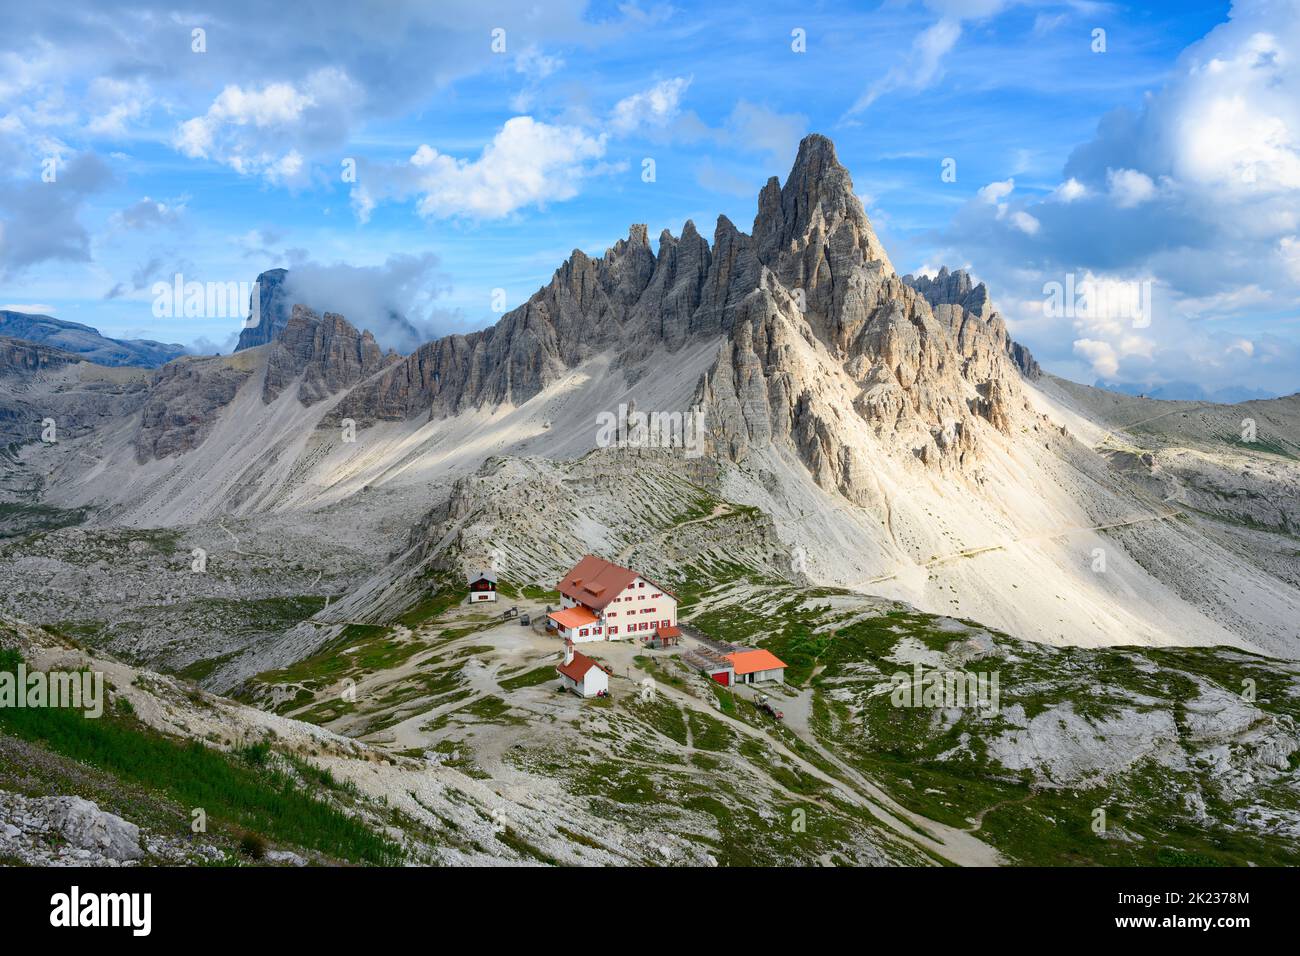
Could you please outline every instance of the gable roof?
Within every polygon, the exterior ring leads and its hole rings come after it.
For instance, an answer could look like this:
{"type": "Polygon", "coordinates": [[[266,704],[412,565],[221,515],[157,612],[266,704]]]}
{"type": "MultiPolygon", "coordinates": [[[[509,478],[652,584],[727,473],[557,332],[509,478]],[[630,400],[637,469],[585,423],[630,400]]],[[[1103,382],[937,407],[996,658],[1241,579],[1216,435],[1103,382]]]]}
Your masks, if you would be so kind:
{"type": "Polygon", "coordinates": [[[742,651],[727,655],[727,659],[732,662],[736,675],[743,675],[766,670],[784,669],[788,666],[773,654],[766,650],[759,649],[742,651]]]}
{"type": "Polygon", "coordinates": [[[567,664],[561,663],[556,665],[556,670],[560,673],[577,682],[583,682],[586,674],[592,667],[598,667],[596,661],[580,653],[575,652],[572,661],[567,664]]]}
{"type": "Polygon", "coordinates": [[[467,584],[471,585],[480,580],[486,580],[495,584],[498,580],[497,575],[494,571],[488,570],[481,570],[483,571],[472,572],[467,575],[467,584]]]}
{"type": "Polygon", "coordinates": [[[596,610],[602,610],[639,576],[634,571],[604,560],[593,555],[585,555],[556,586],[559,592],[573,600],[596,610]]]}

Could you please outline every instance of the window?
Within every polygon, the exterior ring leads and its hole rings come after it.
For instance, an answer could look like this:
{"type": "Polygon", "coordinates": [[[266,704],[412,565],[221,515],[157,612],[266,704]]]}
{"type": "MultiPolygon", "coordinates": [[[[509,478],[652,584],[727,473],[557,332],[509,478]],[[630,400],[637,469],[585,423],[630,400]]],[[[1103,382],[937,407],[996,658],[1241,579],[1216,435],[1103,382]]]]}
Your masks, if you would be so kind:
{"type": "Polygon", "coordinates": [[[587,628],[584,628],[579,631],[579,636],[588,636],[589,632],[587,628]]]}
{"type": "Polygon", "coordinates": [[[662,594],[657,592],[651,595],[651,598],[658,598],[662,596],[662,594]]]}
{"type": "Polygon", "coordinates": [[[608,635],[612,636],[618,633],[618,626],[610,626],[608,629],[608,635]]]}
{"type": "Polygon", "coordinates": [[[645,586],[645,581],[641,581],[637,584],[638,588],[644,588],[645,586]]]}

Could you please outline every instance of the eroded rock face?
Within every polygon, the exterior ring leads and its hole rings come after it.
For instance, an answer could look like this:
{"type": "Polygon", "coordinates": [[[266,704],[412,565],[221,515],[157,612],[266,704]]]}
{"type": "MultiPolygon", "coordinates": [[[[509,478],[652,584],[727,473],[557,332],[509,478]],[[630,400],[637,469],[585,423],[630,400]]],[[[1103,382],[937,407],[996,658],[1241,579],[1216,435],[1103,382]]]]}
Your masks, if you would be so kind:
{"type": "MultiPolygon", "coordinates": [[[[235,351],[239,351],[271,342],[287,324],[291,316],[291,303],[284,286],[288,272],[284,269],[270,269],[257,276],[255,294],[258,298],[258,322],[242,329],[235,351]]],[[[250,302],[250,319],[252,315],[254,302],[250,302]]]]}
{"type": "MultiPolygon", "coordinates": [[[[421,414],[451,414],[465,408],[527,400],[570,368],[627,338],[635,316],[647,321],[637,306],[660,264],[666,271],[671,255],[658,261],[649,247],[645,225],[635,225],[628,236],[596,260],[577,249],[555,273],[550,283],[491,328],[466,335],[451,335],[427,344],[374,380],[362,384],[342,401],[333,416],[365,421],[403,419],[421,414]]],[[[690,299],[689,289],[678,293],[690,299]]]]}
{"type": "Polygon", "coordinates": [[[0,336],[0,375],[29,373],[45,369],[59,368],[82,361],[81,357],[59,349],[23,340],[0,336]]]}
{"type": "Polygon", "coordinates": [[[984,286],[973,284],[967,274],[942,272],[935,280],[900,278],[893,271],[828,140],[814,135],[805,139],[784,187],[773,178],[763,189],[751,239],[721,220],[704,301],[723,314],[716,326],[732,332],[696,396],[710,410],[715,451],[739,461],[752,446],[771,441],[794,447],[819,483],[858,500],[871,464],[854,434],[867,428],[889,452],[908,451],[926,467],[966,469],[978,459],[982,426],[1007,432],[1014,407],[1023,404],[1005,325],[993,309],[984,286]]]}
{"type": "Polygon", "coordinates": [[[240,387],[252,372],[252,365],[240,362],[232,362],[220,356],[206,357],[184,357],[157,369],[141,411],[141,420],[134,442],[138,461],[142,462],[188,451],[198,446],[206,437],[221,409],[233,400],[240,387]]]}
{"type": "Polygon", "coordinates": [[[1036,367],[1026,352],[1017,353],[983,286],[973,284],[966,272],[942,273],[934,281],[897,277],[828,138],[807,136],[784,186],[774,178],[761,190],[752,236],[719,216],[712,248],[688,221],[680,238],[662,232],[656,256],[640,224],[598,260],[576,250],[546,286],[490,329],[429,342],[403,361],[354,389],[332,414],[360,422],[454,413],[468,407],[526,400],[591,355],[611,349],[622,364],[635,363],[657,349],[673,350],[706,336],[726,336],[717,361],[700,383],[695,399],[707,408],[714,451],[736,461],[766,441],[792,447],[822,483],[856,497],[869,463],[850,435],[863,427],[926,466],[964,468],[977,456],[981,426],[1006,431],[1019,396],[1019,368],[1036,367]]]}
{"type": "Polygon", "coordinates": [[[992,360],[993,354],[1000,350],[1010,358],[1013,364],[1025,377],[1034,380],[1041,376],[1041,369],[1027,348],[1011,340],[1002,318],[992,305],[986,286],[982,283],[975,284],[967,272],[960,270],[950,272],[943,266],[935,278],[906,276],[902,280],[923,295],[936,315],[956,338],[967,363],[962,372],[975,381],[986,381],[997,376],[999,371],[992,360]]]}
{"type": "Polygon", "coordinates": [[[304,406],[309,406],[341,390],[351,387],[384,367],[400,360],[395,353],[383,354],[369,331],[360,332],[339,314],[326,312],[323,318],[303,305],[294,305],[290,319],[276,341],[268,357],[262,397],[264,402],[273,402],[285,388],[302,375],[297,396],[304,406]]]}

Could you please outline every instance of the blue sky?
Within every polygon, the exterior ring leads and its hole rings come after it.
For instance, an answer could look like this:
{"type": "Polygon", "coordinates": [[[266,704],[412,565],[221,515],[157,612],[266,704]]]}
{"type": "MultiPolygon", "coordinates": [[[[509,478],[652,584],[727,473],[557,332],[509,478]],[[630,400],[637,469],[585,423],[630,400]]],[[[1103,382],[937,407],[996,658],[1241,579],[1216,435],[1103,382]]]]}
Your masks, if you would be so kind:
{"type": "Polygon", "coordinates": [[[1077,380],[1292,392],[1300,388],[1300,10],[1297,0],[1139,4],[989,0],[797,4],[438,3],[260,4],[234,1],[216,8],[171,4],[7,4],[0,62],[0,306],[46,312],[115,334],[229,350],[238,319],[155,317],[155,281],[250,282],[262,268],[289,266],[303,296],[393,338],[383,316],[402,311],[427,334],[475,329],[495,320],[493,290],[513,308],[544,283],[575,246],[597,255],[639,221],[677,234],[688,218],[709,238],[720,212],[748,230],[763,181],[786,174],[800,136],[815,131],[830,136],[899,271],[967,267],[987,283],[1014,332],[1052,370],[1077,380]],[[1044,312],[1044,285],[1069,278],[1151,290],[1149,322],[1103,310],[1065,316],[1044,312]],[[42,182],[42,163],[54,157],[55,182],[42,182]],[[654,160],[654,182],[643,181],[644,160],[654,160]]]}

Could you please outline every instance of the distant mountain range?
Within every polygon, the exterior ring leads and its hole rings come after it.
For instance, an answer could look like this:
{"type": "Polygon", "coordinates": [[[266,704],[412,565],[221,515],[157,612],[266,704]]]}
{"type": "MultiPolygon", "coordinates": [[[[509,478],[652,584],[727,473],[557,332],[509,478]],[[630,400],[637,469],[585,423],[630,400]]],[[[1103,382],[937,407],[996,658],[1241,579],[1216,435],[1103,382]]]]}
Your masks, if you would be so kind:
{"type": "Polygon", "coordinates": [[[1135,396],[1174,401],[1200,401],[1221,404],[1232,404],[1245,401],[1270,399],[1280,397],[1277,393],[1261,389],[1235,386],[1209,391],[1199,384],[1186,382],[1172,382],[1161,384],[1146,384],[1110,383],[1100,380],[1093,383],[1096,387],[1135,396]]]}
{"type": "Polygon", "coordinates": [[[0,310],[0,335],[55,348],[80,356],[84,360],[106,366],[158,367],[185,353],[187,348],[179,344],[167,344],[149,340],[123,340],[106,337],[93,328],[78,323],[57,319],[47,315],[0,310]]]}

